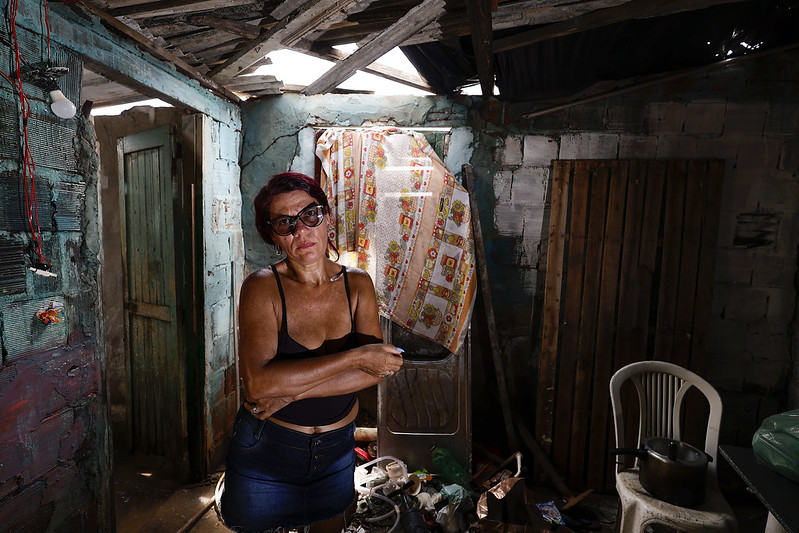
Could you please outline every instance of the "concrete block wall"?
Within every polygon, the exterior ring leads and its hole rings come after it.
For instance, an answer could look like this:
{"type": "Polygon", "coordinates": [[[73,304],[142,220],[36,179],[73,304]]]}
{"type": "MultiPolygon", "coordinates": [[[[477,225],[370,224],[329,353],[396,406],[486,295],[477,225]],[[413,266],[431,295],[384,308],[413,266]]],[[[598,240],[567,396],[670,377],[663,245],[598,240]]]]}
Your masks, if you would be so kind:
{"type": "MultiPolygon", "coordinates": [[[[794,51],[762,60],[752,59],[665,84],[529,118],[530,104],[506,104],[467,98],[394,98],[332,95],[312,97],[288,96],[243,105],[242,196],[247,269],[258,268],[275,260],[254,229],[251,200],[268,175],[287,170],[301,151],[300,134],[312,125],[346,125],[450,126],[470,130],[469,161],[474,169],[494,310],[509,382],[512,403],[523,413],[533,412],[540,333],[537,312],[543,299],[549,209],[547,192],[551,159],[604,158],[720,158],[726,161],[707,376],[724,396],[726,414],[721,442],[747,443],[762,417],[797,404],[796,335],[795,314],[799,200],[797,104],[799,96],[796,91],[797,57],[794,51]]],[[[487,384],[473,383],[475,421],[485,414],[502,421],[487,384]]],[[[475,374],[494,372],[486,341],[477,330],[478,347],[472,351],[475,374]]]]}
{"type": "Polygon", "coordinates": [[[238,404],[235,341],[235,303],[244,270],[244,254],[241,218],[242,206],[240,187],[240,129],[237,123],[229,124],[205,117],[202,124],[203,151],[202,155],[203,195],[203,246],[204,260],[203,275],[205,310],[204,322],[205,366],[205,403],[204,410],[207,444],[207,463],[212,469],[223,464],[238,404]]]}
{"type": "MultiPolygon", "coordinates": [[[[496,236],[521,238],[514,261],[522,268],[534,267],[528,278],[545,276],[545,260],[524,254],[545,247],[546,236],[534,230],[546,225],[547,202],[537,192],[531,195],[532,184],[547,183],[550,159],[683,158],[718,158],[726,160],[715,280],[707,377],[721,392],[726,403],[722,442],[747,443],[765,416],[799,405],[796,364],[797,248],[799,244],[799,165],[796,151],[799,134],[799,91],[768,91],[769,85],[783,86],[799,76],[799,53],[775,55],[762,63],[755,59],[674,83],[583,105],[526,120],[519,105],[506,109],[515,130],[502,139],[502,149],[494,152],[498,170],[494,176],[494,229],[496,236]]],[[[530,354],[508,352],[507,357],[522,364],[530,354]]]]}

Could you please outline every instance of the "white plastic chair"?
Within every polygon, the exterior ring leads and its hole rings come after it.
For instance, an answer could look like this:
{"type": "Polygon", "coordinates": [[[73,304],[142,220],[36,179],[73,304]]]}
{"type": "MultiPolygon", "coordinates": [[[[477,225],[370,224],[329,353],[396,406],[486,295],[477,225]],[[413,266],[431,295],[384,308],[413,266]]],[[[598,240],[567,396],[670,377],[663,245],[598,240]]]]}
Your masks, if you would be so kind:
{"type": "Polygon", "coordinates": [[[727,532],[738,532],[738,525],[734,513],[720,492],[717,479],[717,449],[722,410],[721,398],[716,390],[706,381],[689,370],[670,363],[659,361],[643,361],[630,364],[618,370],[610,379],[610,393],[614,419],[617,447],[625,447],[625,419],[622,409],[621,388],[623,383],[629,380],[633,383],[637,392],[639,407],[639,425],[637,447],[647,437],[663,437],[681,440],[681,412],[686,393],[693,386],[705,396],[709,406],[709,414],[704,449],[712,458],[708,468],[705,500],[699,506],[688,508],[677,506],[652,497],[640,484],[637,467],[626,471],[623,459],[616,460],[616,487],[620,500],[620,514],[617,518],[617,529],[622,533],[642,533],[648,524],[662,524],[681,531],[692,532],[720,531],[727,532]]]}

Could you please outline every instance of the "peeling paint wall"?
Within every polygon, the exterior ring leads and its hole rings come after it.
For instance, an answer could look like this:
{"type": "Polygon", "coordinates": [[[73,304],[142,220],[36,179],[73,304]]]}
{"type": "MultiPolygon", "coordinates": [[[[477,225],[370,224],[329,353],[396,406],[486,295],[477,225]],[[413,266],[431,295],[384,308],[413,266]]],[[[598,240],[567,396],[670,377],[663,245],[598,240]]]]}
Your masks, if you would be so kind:
{"type": "MultiPolygon", "coordinates": [[[[53,116],[46,93],[26,83],[33,115],[28,123],[36,169],[36,190],[45,254],[52,262],[56,277],[36,276],[29,271],[31,238],[25,227],[23,189],[20,175],[20,125],[17,96],[7,81],[0,81],[0,269],[0,348],[0,531],[112,531],[114,527],[111,469],[111,439],[105,383],[105,333],[101,319],[103,301],[98,283],[99,263],[102,259],[97,159],[93,129],[87,118],[58,119],[53,116]],[[33,316],[51,301],[64,306],[58,323],[44,325],[33,316]]],[[[238,107],[216,96],[107,30],[103,24],[70,5],[50,3],[49,21],[54,64],[70,66],[70,74],[59,80],[64,94],[74,102],[80,102],[80,79],[83,61],[100,70],[120,73],[124,79],[208,116],[203,135],[210,151],[203,152],[204,188],[213,193],[204,204],[203,221],[211,229],[203,232],[207,272],[202,276],[206,294],[212,292],[211,285],[230,287],[236,278],[217,265],[241,265],[238,193],[238,173],[240,122],[238,107]]],[[[230,366],[230,343],[221,328],[230,327],[217,312],[203,314],[206,331],[216,330],[207,346],[200,379],[208,400],[197,407],[210,428],[212,417],[223,419],[219,405],[227,409],[236,384],[230,366]]],[[[16,26],[25,56],[31,62],[46,57],[41,5],[21,2],[16,26]]],[[[215,429],[210,431],[207,463],[219,457],[218,447],[227,438],[215,429]]],[[[235,292],[227,287],[218,299],[210,300],[217,308],[235,292]]],[[[10,65],[9,48],[0,46],[0,64],[10,65]]],[[[0,2],[6,13],[9,2],[0,2]]],[[[0,32],[8,40],[6,26],[0,32]]]]}
{"type": "MultiPolygon", "coordinates": [[[[3,282],[0,288],[0,344],[3,350],[0,365],[0,531],[106,531],[111,517],[110,438],[104,400],[102,334],[98,318],[100,301],[97,281],[99,244],[97,165],[93,130],[87,118],[58,119],[51,112],[43,90],[26,85],[33,115],[28,122],[29,143],[35,156],[38,209],[46,258],[52,263],[53,278],[33,274],[27,267],[38,258],[32,253],[31,234],[13,218],[25,212],[24,188],[19,161],[20,122],[17,96],[6,83],[0,86],[0,105],[3,109],[0,166],[4,179],[0,199],[0,242],[4,251],[19,250],[10,256],[3,254],[3,282]],[[58,314],[59,322],[44,324],[35,314],[53,303],[64,307],[58,314]],[[21,285],[7,284],[8,277],[23,280],[21,285]]],[[[61,60],[69,60],[73,70],[61,81],[67,95],[77,101],[80,85],[80,59],[57,46],[53,53],[61,60]]],[[[17,28],[26,56],[33,59],[41,54],[32,43],[42,43],[36,34],[17,28]]],[[[6,46],[1,63],[9,66],[6,46]]]]}
{"type": "MultiPolygon", "coordinates": [[[[707,378],[720,390],[726,404],[722,441],[746,444],[764,416],[799,405],[799,371],[794,363],[797,351],[796,303],[797,251],[799,236],[799,93],[794,81],[799,73],[799,60],[794,52],[743,63],[622,95],[529,118],[530,106],[459,98],[395,98],[333,95],[309,97],[288,95],[243,105],[242,197],[247,269],[252,269],[275,261],[254,228],[251,201],[259,187],[274,173],[291,169],[308,169],[306,140],[309,127],[335,125],[451,126],[468,133],[468,147],[461,146],[474,170],[494,308],[508,375],[512,402],[528,417],[534,411],[540,332],[540,308],[543,300],[549,208],[547,195],[551,159],[682,158],[722,158],[727,162],[720,227],[707,378]]],[[[474,412],[476,439],[481,431],[502,433],[501,425],[480,427],[484,416],[500,421],[498,404],[483,382],[475,379],[474,412]]],[[[475,327],[474,375],[494,371],[481,325],[475,327]]],[[[479,301],[474,324],[482,320],[479,301]]]]}
{"type": "Polygon", "coordinates": [[[241,145],[239,122],[223,123],[206,116],[202,123],[202,212],[204,264],[202,273],[205,305],[203,323],[206,367],[204,376],[205,388],[206,463],[210,469],[223,464],[238,404],[235,339],[235,303],[243,276],[244,258],[241,216],[242,207],[239,164],[241,145]]]}

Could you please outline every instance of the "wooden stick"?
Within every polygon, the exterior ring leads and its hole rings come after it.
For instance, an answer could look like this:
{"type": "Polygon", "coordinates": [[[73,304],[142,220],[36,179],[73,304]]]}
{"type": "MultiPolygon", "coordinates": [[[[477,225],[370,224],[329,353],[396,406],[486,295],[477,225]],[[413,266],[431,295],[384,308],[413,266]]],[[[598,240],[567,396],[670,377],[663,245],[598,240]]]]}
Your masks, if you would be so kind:
{"type": "Polygon", "coordinates": [[[489,333],[491,348],[496,375],[499,399],[503,414],[508,443],[511,451],[517,450],[517,441],[514,429],[505,378],[505,373],[497,333],[488,277],[486,260],[478,209],[474,179],[471,165],[464,165],[463,170],[470,200],[471,220],[474,235],[475,255],[477,262],[489,333]]]}

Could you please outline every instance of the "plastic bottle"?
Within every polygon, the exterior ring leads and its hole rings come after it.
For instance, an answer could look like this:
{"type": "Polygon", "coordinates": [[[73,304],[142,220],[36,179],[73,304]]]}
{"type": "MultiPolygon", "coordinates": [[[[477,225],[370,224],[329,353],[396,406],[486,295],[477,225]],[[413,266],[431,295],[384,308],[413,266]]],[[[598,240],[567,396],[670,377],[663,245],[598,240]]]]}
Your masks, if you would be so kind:
{"type": "Polygon", "coordinates": [[[443,447],[438,446],[434,446],[431,450],[432,460],[434,465],[444,479],[449,483],[454,483],[466,488],[470,487],[471,477],[464,467],[458,463],[449,450],[443,447]]]}

